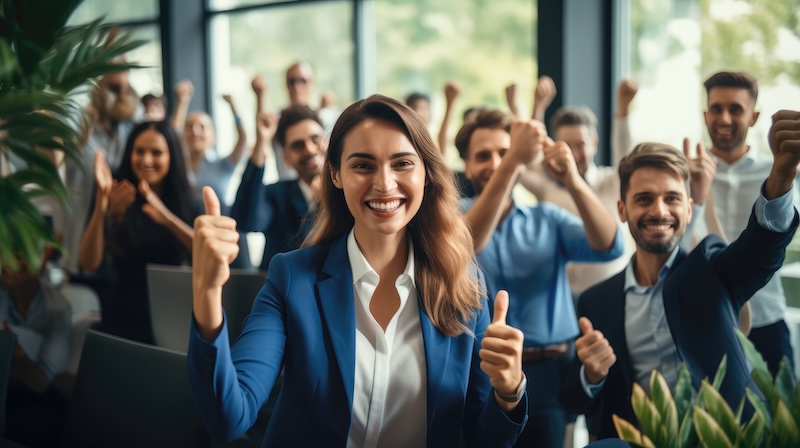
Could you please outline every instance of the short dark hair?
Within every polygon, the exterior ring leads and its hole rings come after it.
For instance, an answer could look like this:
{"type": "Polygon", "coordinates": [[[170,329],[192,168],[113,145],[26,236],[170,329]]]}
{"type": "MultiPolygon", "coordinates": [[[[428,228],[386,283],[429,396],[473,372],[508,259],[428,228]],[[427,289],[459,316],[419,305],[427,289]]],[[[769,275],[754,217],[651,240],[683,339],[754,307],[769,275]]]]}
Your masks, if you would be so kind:
{"type": "Polygon", "coordinates": [[[409,106],[409,107],[413,107],[414,103],[420,100],[423,100],[430,103],[430,97],[426,94],[418,92],[413,92],[406,97],[405,104],[409,106]]]}
{"type": "Polygon", "coordinates": [[[689,192],[689,168],[688,161],[683,152],[667,144],[650,142],[644,142],[639,144],[626,156],[620,161],[618,169],[620,180],[620,197],[624,202],[630,183],[630,179],[635,171],[641,168],[653,168],[671,171],[676,174],[686,183],[687,196],[689,192]]]}
{"type": "Polygon", "coordinates": [[[555,133],[559,127],[563,126],[578,125],[585,125],[588,129],[591,136],[596,138],[597,134],[597,118],[593,111],[588,106],[563,106],[555,112],[550,121],[550,132],[555,133]]]}
{"type": "Polygon", "coordinates": [[[756,79],[750,74],[743,72],[729,72],[723,71],[715,74],[706,80],[704,84],[708,95],[713,87],[730,87],[747,89],[754,103],[756,102],[758,94],[758,88],[756,79]]]}
{"type": "Polygon", "coordinates": [[[314,110],[307,106],[301,105],[291,105],[281,111],[281,115],[276,129],[275,140],[279,143],[281,147],[285,147],[285,135],[288,129],[298,123],[305,120],[312,120],[316,122],[324,128],[324,126],[319,116],[314,110]]]}
{"type": "Polygon", "coordinates": [[[460,156],[463,160],[467,160],[469,155],[469,144],[472,136],[475,131],[480,128],[497,129],[503,129],[509,133],[513,119],[509,114],[498,109],[479,109],[472,120],[466,121],[456,135],[455,142],[457,148],[460,156]]]}

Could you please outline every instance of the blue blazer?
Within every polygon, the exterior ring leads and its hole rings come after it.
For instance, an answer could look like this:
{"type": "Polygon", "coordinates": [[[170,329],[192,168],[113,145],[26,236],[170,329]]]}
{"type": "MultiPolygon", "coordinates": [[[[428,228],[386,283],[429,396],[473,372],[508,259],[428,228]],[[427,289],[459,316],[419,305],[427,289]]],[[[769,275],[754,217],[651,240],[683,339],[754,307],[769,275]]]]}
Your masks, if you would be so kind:
{"type": "MultiPolygon", "coordinates": [[[[734,411],[744,396],[745,387],[761,394],[750,375],[750,369],[734,331],[738,326],[738,313],[746,301],[767,282],[782,265],[786,248],[790,242],[798,225],[797,211],[790,229],[787,233],[770,232],[759,225],[753,211],[747,226],[738,239],[729,245],[716,236],[708,236],[690,254],[680,251],[664,283],[663,298],[668,326],[680,357],[687,365],[694,387],[698,390],[703,377],[713,379],[723,355],[727,355],[727,372],[719,392],[734,411]]],[[[587,290],[578,300],[578,315],[588,317],[595,328],[603,332],[616,353],[617,360],[610,370],[603,388],[593,400],[583,390],[579,377],[580,362],[577,358],[561,391],[562,402],[567,408],[588,414],[599,420],[599,438],[616,436],[611,417],[614,413],[631,422],[636,422],[631,406],[631,392],[635,377],[625,335],[625,271],[587,290]]]]}
{"type": "MultiPolygon", "coordinates": [[[[355,307],[352,274],[346,248],[347,234],[330,243],[276,255],[270,265],[266,282],[255,300],[251,314],[245,319],[241,335],[230,350],[226,329],[211,343],[204,340],[193,325],[188,354],[190,386],[201,417],[212,435],[226,441],[233,440],[250,428],[267,399],[279,373],[284,368],[284,382],[261,446],[346,446],[351,421],[355,370],[355,307]]],[[[488,377],[480,368],[479,346],[491,319],[485,297],[483,305],[466,325],[475,335],[447,336],[439,332],[419,305],[427,368],[427,444],[431,447],[458,447],[461,432],[470,447],[512,446],[527,421],[527,396],[511,416],[505,414],[496,403],[488,377]]]]}
{"type": "Polygon", "coordinates": [[[237,230],[244,232],[263,232],[266,238],[260,269],[266,270],[272,257],[277,253],[287,252],[299,248],[303,240],[308,233],[313,222],[313,216],[298,184],[298,180],[287,180],[268,185],[263,185],[264,167],[258,168],[249,160],[229,216],[237,220],[237,230]]]}

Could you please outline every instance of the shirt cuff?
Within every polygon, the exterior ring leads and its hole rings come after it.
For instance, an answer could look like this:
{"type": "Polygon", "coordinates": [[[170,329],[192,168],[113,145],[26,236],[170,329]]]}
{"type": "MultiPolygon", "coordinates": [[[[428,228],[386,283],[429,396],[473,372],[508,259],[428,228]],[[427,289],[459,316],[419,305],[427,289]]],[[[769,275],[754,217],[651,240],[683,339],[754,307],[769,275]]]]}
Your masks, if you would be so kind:
{"type": "Polygon", "coordinates": [[[795,212],[793,205],[793,188],[781,196],[771,200],[767,200],[764,195],[764,191],[765,181],[762,185],[760,192],[755,204],[755,213],[758,224],[763,228],[770,231],[778,233],[784,233],[789,230],[793,221],[795,212]]]}
{"type": "Polygon", "coordinates": [[[585,367],[581,364],[580,371],[580,379],[583,389],[587,396],[591,398],[595,398],[600,391],[602,390],[606,380],[604,377],[599,383],[595,385],[589,384],[585,374],[585,367]]]}

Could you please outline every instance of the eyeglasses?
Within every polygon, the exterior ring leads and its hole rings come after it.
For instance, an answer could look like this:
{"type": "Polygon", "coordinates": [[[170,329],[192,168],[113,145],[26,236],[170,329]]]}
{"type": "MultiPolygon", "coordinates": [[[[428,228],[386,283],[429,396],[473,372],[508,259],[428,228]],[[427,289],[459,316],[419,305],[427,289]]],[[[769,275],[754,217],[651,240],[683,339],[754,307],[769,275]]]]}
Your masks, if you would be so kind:
{"type": "Polygon", "coordinates": [[[309,80],[299,77],[301,78],[288,78],[287,83],[288,85],[292,86],[296,84],[307,84],[309,80]]]}

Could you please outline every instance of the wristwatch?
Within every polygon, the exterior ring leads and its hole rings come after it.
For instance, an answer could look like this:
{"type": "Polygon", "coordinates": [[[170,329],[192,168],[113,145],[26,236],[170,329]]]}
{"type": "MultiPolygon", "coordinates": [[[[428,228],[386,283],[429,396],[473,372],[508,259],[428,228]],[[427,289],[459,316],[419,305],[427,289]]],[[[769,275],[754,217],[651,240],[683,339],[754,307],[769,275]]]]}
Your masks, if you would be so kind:
{"type": "Polygon", "coordinates": [[[527,383],[527,378],[523,372],[523,378],[520,384],[514,394],[515,395],[504,395],[495,389],[495,394],[502,400],[506,402],[513,403],[520,401],[526,389],[527,383]]]}

